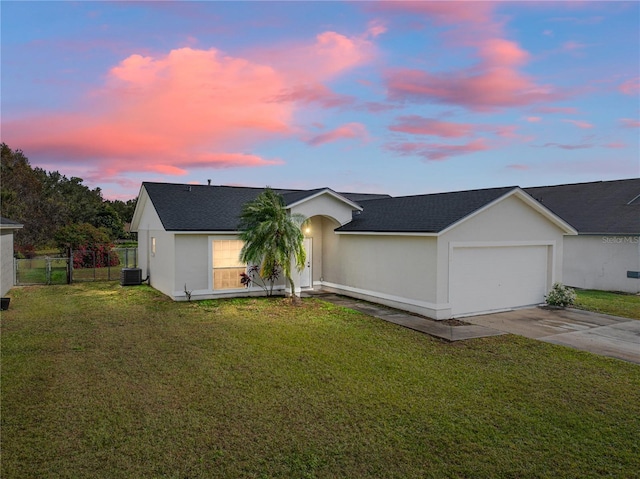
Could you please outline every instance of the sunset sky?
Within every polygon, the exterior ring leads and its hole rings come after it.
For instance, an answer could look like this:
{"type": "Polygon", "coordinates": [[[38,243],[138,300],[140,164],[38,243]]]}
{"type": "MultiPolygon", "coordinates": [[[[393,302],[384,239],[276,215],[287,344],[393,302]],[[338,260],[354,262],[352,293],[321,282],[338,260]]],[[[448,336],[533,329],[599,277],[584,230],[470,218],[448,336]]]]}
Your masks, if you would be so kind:
{"type": "Polygon", "coordinates": [[[127,200],[136,196],[142,181],[237,185],[300,188],[329,187],[338,191],[385,192],[394,196],[510,185],[533,186],[636,177],[640,175],[640,2],[400,2],[40,2],[2,2],[1,101],[2,141],[26,154],[32,165],[82,178],[89,187],[101,187],[106,198],[127,200]]]}

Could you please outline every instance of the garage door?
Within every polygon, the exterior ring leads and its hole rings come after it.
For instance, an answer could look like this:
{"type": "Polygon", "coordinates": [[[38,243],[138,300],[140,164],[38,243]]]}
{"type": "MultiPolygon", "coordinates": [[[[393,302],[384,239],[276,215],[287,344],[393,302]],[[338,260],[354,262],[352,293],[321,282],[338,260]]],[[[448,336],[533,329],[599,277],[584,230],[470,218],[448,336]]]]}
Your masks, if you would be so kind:
{"type": "Polygon", "coordinates": [[[549,247],[545,245],[534,246],[482,247],[453,247],[450,266],[450,301],[453,317],[531,305],[543,303],[547,289],[549,247]]]}

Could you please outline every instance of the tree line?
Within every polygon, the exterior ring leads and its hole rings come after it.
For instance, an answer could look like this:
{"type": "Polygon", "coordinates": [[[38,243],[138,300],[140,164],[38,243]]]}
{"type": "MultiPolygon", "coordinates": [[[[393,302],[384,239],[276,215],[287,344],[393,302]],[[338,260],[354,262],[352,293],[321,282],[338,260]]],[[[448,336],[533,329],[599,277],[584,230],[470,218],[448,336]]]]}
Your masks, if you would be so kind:
{"type": "Polygon", "coordinates": [[[137,199],[125,201],[104,199],[100,188],[92,189],[83,184],[83,179],[76,177],[68,178],[57,171],[48,172],[38,167],[32,167],[24,153],[20,149],[13,150],[3,142],[1,148],[0,191],[0,216],[22,223],[25,227],[16,232],[14,244],[18,253],[28,254],[40,248],[71,246],[83,234],[109,242],[119,240],[136,239],[124,229],[125,222],[131,222],[137,199]]]}

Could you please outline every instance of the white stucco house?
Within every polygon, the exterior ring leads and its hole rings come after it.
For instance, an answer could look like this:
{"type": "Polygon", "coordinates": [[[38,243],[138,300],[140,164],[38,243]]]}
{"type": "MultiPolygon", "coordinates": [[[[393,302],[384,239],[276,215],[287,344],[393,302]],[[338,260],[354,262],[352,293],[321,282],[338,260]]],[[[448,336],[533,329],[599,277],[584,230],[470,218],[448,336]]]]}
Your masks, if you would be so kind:
{"type": "Polygon", "coordinates": [[[0,296],[4,296],[14,285],[14,232],[24,227],[23,225],[3,217],[0,217],[0,296]]]}
{"type": "MultiPolygon", "coordinates": [[[[334,292],[387,305],[438,319],[445,319],[539,304],[554,282],[562,280],[565,236],[578,234],[571,225],[519,187],[506,187],[394,198],[384,195],[339,193],[327,188],[312,190],[275,190],[283,196],[288,210],[310,218],[304,230],[308,261],[295,283],[303,290],[314,289],[334,292]]],[[[186,300],[185,288],[194,300],[260,294],[262,289],[241,287],[240,274],[247,268],[237,260],[242,243],[238,238],[238,218],[243,204],[255,198],[262,190],[258,188],[152,183],[144,182],[141,187],[131,229],[139,234],[139,267],[152,286],[175,300],[186,300]]]]}
{"type": "Polygon", "coordinates": [[[571,184],[531,188],[525,189],[531,196],[569,223],[578,231],[578,236],[565,237],[563,256],[564,260],[563,269],[564,284],[578,288],[640,293],[640,178],[571,184]]]}

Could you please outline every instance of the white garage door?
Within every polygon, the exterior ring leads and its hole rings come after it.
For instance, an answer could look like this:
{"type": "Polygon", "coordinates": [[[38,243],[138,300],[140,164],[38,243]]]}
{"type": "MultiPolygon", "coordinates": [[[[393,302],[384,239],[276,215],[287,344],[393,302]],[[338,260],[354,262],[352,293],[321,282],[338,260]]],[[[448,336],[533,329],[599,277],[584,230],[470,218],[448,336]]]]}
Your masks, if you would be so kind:
{"type": "Polygon", "coordinates": [[[531,305],[543,303],[547,291],[548,265],[548,248],[545,244],[535,246],[481,247],[453,247],[450,270],[450,299],[453,317],[531,305]]]}

